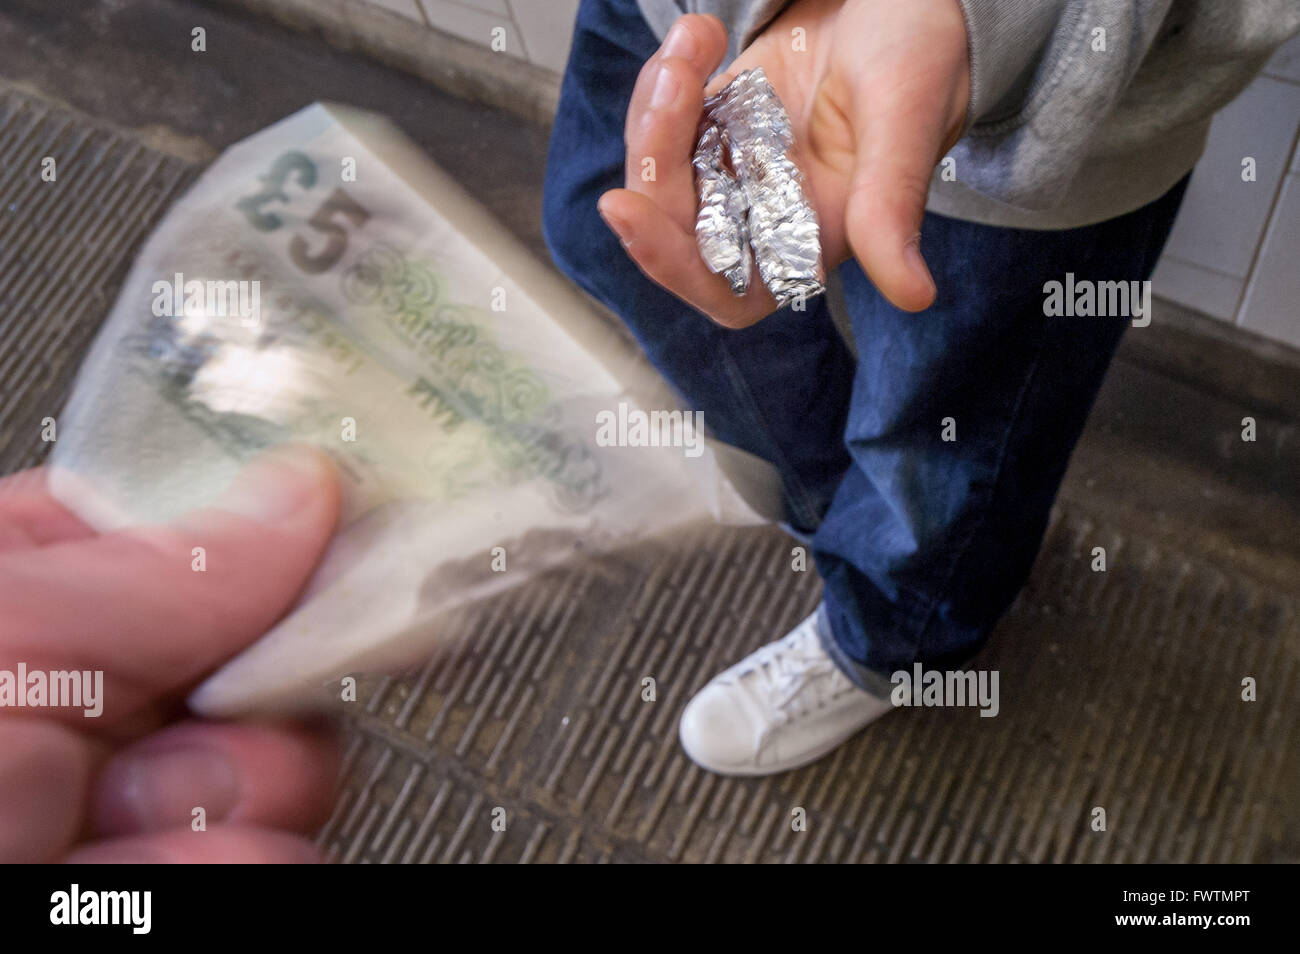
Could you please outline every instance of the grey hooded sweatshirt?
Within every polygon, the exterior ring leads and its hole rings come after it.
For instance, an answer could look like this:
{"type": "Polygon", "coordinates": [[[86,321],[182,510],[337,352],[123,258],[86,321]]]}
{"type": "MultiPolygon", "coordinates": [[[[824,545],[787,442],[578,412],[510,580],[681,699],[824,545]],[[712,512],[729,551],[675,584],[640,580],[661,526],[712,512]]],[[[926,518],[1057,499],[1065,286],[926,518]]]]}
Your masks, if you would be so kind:
{"type": "MultiPolygon", "coordinates": [[[[953,177],[936,168],[927,208],[943,215],[994,225],[1048,229],[1083,226],[1131,211],[1160,196],[1191,169],[1201,154],[1213,113],[1234,98],[1285,40],[1300,29],[1300,0],[953,0],[960,3],[967,22],[971,67],[971,99],[964,136],[951,152],[953,177]]],[[[662,40],[674,19],[686,12],[714,14],[726,24],[731,38],[727,63],[788,5],[789,0],[637,0],[646,21],[662,40]]]]}

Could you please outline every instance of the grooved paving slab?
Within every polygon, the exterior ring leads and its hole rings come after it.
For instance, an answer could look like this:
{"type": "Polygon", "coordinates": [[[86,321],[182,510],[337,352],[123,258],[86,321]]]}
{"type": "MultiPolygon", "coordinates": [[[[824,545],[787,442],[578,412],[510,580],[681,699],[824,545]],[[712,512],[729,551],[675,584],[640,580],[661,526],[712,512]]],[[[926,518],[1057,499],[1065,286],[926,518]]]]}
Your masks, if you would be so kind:
{"type": "Polygon", "coordinates": [[[1292,599],[1186,555],[1168,551],[1066,509],[1056,519],[1030,584],[977,665],[1000,672],[1001,712],[981,719],[975,709],[917,709],[891,714],[831,757],[809,768],[766,780],[724,779],[703,772],[688,761],[676,743],[676,721],[684,703],[712,674],[797,622],[818,600],[815,576],[791,570],[790,542],[778,531],[711,528],[591,567],[562,570],[448,626],[449,649],[407,677],[364,680],[347,758],[349,783],[320,840],[332,858],[349,861],[910,861],[1233,862],[1296,859],[1297,695],[1300,691],[1300,635],[1292,599]],[[1241,702],[1241,679],[1259,681],[1260,701],[1241,702]],[[1106,546],[1110,569],[1091,570],[1092,546],[1106,546]],[[1092,831],[1093,809],[1105,809],[1107,831],[1092,831]],[[645,678],[655,679],[656,700],[643,701],[645,678]],[[793,811],[802,808],[807,829],[792,831],[793,811]]]}
{"type": "Polygon", "coordinates": [[[173,200],[180,195],[199,170],[192,164],[149,148],[44,100],[0,85],[0,474],[33,465],[43,458],[49,446],[41,439],[41,419],[55,416],[65,401],[78,364],[113,301],[138,246],[173,200]],[[42,179],[43,159],[54,158],[54,182],[42,179]]]}

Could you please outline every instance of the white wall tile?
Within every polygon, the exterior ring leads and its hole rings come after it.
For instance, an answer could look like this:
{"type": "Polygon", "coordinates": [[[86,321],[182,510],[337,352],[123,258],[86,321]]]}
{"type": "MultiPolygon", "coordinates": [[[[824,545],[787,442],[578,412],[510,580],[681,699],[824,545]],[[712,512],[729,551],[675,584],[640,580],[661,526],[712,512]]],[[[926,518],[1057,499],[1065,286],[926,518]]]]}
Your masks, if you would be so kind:
{"type": "Polygon", "coordinates": [[[1251,330],[1300,347],[1300,257],[1300,174],[1291,174],[1287,178],[1267,233],[1242,306],[1239,324],[1251,330]]]}
{"type": "Polygon", "coordinates": [[[413,19],[422,25],[426,24],[425,18],[420,11],[416,0],[362,0],[365,2],[385,8],[413,19]]]}
{"type": "Polygon", "coordinates": [[[416,0],[363,0],[363,2],[382,7],[410,18],[422,25],[426,24],[425,19],[418,6],[416,0]]]}
{"type": "Polygon", "coordinates": [[[1230,322],[1234,319],[1245,282],[1240,278],[1221,274],[1165,254],[1159,261],[1152,277],[1153,292],[1157,295],[1207,315],[1230,322]]]}
{"type": "Polygon", "coordinates": [[[1167,247],[1167,253],[1183,261],[1245,279],[1268,220],[1276,191],[1290,159],[1292,147],[1300,121],[1300,86],[1261,76],[1215,118],[1205,156],[1199,162],[1167,247]],[[1248,155],[1256,160],[1256,182],[1242,182],[1242,159],[1248,155]]]}
{"type": "Polygon", "coordinates": [[[431,24],[436,28],[486,47],[491,45],[494,28],[504,28],[506,32],[505,53],[520,58],[526,58],[526,47],[512,18],[507,14],[480,9],[450,0],[420,0],[423,9],[431,24]]]}
{"type": "Polygon", "coordinates": [[[509,0],[517,24],[532,62],[557,72],[562,72],[566,62],[579,0],[509,0]]]}
{"type": "Polygon", "coordinates": [[[1268,75],[1300,83],[1300,35],[1297,35],[1282,46],[1274,55],[1265,67],[1264,72],[1268,75]]]}
{"type": "Polygon", "coordinates": [[[498,14],[504,16],[509,16],[509,10],[507,4],[507,0],[455,0],[455,2],[478,8],[486,12],[498,14]]]}

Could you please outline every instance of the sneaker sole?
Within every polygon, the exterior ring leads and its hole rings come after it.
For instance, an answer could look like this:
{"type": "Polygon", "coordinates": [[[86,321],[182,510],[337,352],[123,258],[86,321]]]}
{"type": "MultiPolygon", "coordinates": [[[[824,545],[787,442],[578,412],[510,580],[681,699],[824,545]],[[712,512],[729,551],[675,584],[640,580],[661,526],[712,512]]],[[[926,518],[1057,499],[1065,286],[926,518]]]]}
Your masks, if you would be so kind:
{"type": "Polygon", "coordinates": [[[721,768],[712,766],[697,758],[680,734],[679,729],[679,744],[692,763],[704,770],[719,775],[729,777],[757,777],[780,774],[802,768],[822,759],[851,740],[881,716],[877,716],[870,721],[839,740],[826,744],[798,759],[772,766],[756,767],[735,767],[721,768]]]}

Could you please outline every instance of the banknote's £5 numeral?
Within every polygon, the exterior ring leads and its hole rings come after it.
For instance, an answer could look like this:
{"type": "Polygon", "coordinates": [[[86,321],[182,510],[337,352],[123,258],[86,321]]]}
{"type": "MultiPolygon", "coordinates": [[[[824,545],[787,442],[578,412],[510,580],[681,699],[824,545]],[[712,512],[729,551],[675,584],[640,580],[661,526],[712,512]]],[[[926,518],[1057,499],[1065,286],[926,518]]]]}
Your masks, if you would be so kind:
{"type": "Polygon", "coordinates": [[[282,226],[282,219],[276,214],[262,211],[262,207],[273,200],[285,204],[291,200],[284,188],[292,176],[304,191],[313,187],[317,180],[317,169],[311,159],[301,152],[292,151],[282,155],[276,159],[267,175],[260,178],[264,186],[259,192],[241,199],[236,204],[236,208],[243,212],[252,226],[260,231],[271,231],[282,226]]]}
{"type": "Polygon", "coordinates": [[[341,188],[335,188],[329,197],[316,211],[307,222],[307,226],[328,237],[324,247],[316,254],[310,254],[307,240],[297,234],[292,238],[289,248],[291,259],[300,269],[310,274],[318,274],[332,268],[342,256],[347,246],[347,228],[337,220],[342,218],[357,229],[370,218],[370,213],[353,199],[341,188]]]}

